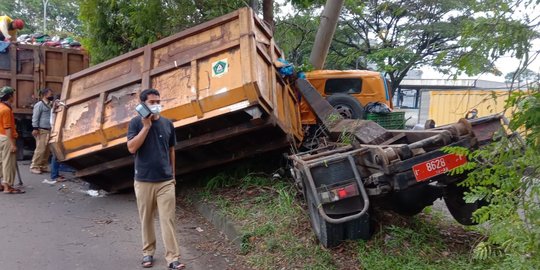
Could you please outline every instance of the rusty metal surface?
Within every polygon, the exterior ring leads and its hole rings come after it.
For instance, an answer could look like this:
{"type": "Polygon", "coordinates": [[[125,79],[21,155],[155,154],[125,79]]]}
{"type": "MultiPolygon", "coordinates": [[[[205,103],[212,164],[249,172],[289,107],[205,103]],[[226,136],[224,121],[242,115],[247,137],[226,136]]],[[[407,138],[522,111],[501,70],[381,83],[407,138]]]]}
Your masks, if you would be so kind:
{"type": "Polygon", "coordinates": [[[338,121],[334,124],[330,130],[330,135],[334,140],[341,141],[345,140],[348,141],[353,138],[359,142],[363,144],[379,144],[389,139],[390,133],[385,129],[380,126],[376,123],[372,121],[367,120],[349,119],[343,119],[338,121]]]}
{"type": "Polygon", "coordinates": [[[185,145],[177,149],[177,173],[183,173],[276,149],[298,144],[303,135],[298,109],[298,101],[294,93],[277,72],[273,64],[281,54],[273,42],[272,36],[250,9],[244,8],[105,62],[68,77],[63,91],[68,107],[59,114],[52,132],[51,144],[59,159],[75,167],[86,180],[104,183],[99,177],[113,181],[120,181],[120,175],[129,176],[131,172],[113,172],[132,165],[132,157],[125,149],[128,122],[136,115],[134,108],[143,89],[154,88],[160,91],[163,108],[161,115],[173,121],[179,145],[185,145]],[[265,134],[259,134],[261,127],[266,130],[265,134]],[[103,176],[103,171],[116,177],[103,176]],[[105,162],[109,162],[108,166],[99,166],[105,162]],[[184,161],[184,155],[191,157],[184,161]]]}
{"type": "Polygon", "coordinates": [[[501,122],[502,116],[500,115],[495,115],[493,116],[489,116],[476,119],[467,120],[470,124],[473,132],[475,136],[478,140],[481,145],[482,145],[491,141],[497,132],[504,131],[503,126],[501,122]]]}
{"type": "Polygon", "coordinates": [[[33,104],[38,100],[37,91],[42,88],[47,87],[51,88],[55,94],[60,94],[65,76],[80,71],[89,66],[88,56],[85,51],[70,49],[56,48],[44,46],[27,45],[19,44],[10,44],[8,53],[4,53],[0,54],[0,87],[8,85],[16,89],[14,105],[14,112],[17,114],[26,114],[31,115],[33,104]]]}

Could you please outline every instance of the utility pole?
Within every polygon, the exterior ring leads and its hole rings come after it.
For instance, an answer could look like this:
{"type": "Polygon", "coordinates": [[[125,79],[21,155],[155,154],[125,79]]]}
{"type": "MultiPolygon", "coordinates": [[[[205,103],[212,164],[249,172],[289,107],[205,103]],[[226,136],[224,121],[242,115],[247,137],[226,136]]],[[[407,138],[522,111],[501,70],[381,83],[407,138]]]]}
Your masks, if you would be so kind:
{"type": "Polygon", "coordinates": [[[47,7],[49,0],[42,0],[43,6],[43,34],[46,34],[46,25],[47,11],[47,7]]]}
{"type": "Polygon", "coordinates": [[[327,0],[323,12],[321,16],[320,25],[318,29],[313,47],[311,53],[310,58],[310,62],[316,70],[322,69],[324,65],[335,31],[344,0],[327,0]]]}

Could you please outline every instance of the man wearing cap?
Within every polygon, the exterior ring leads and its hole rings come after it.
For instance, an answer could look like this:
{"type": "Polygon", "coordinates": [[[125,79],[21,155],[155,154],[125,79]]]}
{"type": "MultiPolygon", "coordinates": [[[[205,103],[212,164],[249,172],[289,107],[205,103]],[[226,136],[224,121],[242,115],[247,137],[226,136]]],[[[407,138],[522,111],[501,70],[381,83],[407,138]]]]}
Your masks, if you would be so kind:
{"type": "Polygon", "coordinates": [[[16,145],[16,140],[18,136],[16,129],[14,116],[11,105],[13,103],[15,90],[9,86],[0,87],[0,160],[1,166],[0,176],[2,176],[2,180],[1,182],[2,186],[0,189],[6,194],[20,194],[25,192],[13,187],[15,180],[17,166],[16,155],[17,148],[16,145]]]}
{"type": "Polygon", "coordinates": [[[34,105],[32,119],[32,123],[33,129],[32,134],[36,141],[36,146],[30,168],[31,173],[40,174],[43,172],[49,172],[48,166],[48,162],[50,154],[48,143],[51,126],[50,122],[52,102],[54,99],[52,89],[49,88],[45,88],[40,90],[39,94],[42,99],[34,105]]]}
{"type": "Polygon", "coordinates": [[[0,16],[0,41],[3,41],[8,40],[14,42],[18,41],[17,40],[17,31],[23,29],[25,24],[23,20],[21,19],[17,19],[13,20],[8,16],[0,16]]]}

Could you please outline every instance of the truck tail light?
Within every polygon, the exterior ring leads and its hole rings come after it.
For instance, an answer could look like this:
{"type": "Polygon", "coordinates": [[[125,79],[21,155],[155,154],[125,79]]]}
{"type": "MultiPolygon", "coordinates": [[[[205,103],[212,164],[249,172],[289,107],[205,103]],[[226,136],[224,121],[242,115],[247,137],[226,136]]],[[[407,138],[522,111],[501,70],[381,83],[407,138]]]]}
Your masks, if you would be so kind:
{"type": "Polygon", "coordinates": [[[356,183],[350,183],[345,185],[336,187],[333,188],[319,193],[322,203],[328,203],[337,201],[351,197],[359,195],[359,191],[356,183]]]}

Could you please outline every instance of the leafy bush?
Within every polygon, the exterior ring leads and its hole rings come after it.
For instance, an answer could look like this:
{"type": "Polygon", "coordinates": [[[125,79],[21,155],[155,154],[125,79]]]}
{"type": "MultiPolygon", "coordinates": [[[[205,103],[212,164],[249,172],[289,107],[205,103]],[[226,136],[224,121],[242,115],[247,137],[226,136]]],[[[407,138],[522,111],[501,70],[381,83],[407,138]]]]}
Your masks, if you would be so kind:
{"type": "Polygon", "coordinates": [[[491,260],[497,262],[493,267],[503,269],[540,269],[540,263],[540,118],[540,92],[528,93],[519,91],[511,94],[506,107],[514,110],[509,126],[513,130],[519,130],[519,136],[504,137],[490,145],[472,152],[462,148],[452,149],[451,152],[465,154],[471,162],[457,171],[458,173],[468,169],[472,169],[467,178],[462,184],[471,190],[464,196],[467,202],[482,200],[489,201],[489,205],[482,207],[474,213],[473,219],[483,225],[477,228],[486,232],[487,238],[478,244],[474,251],[475,258],[481,260],[491,260]]]}

